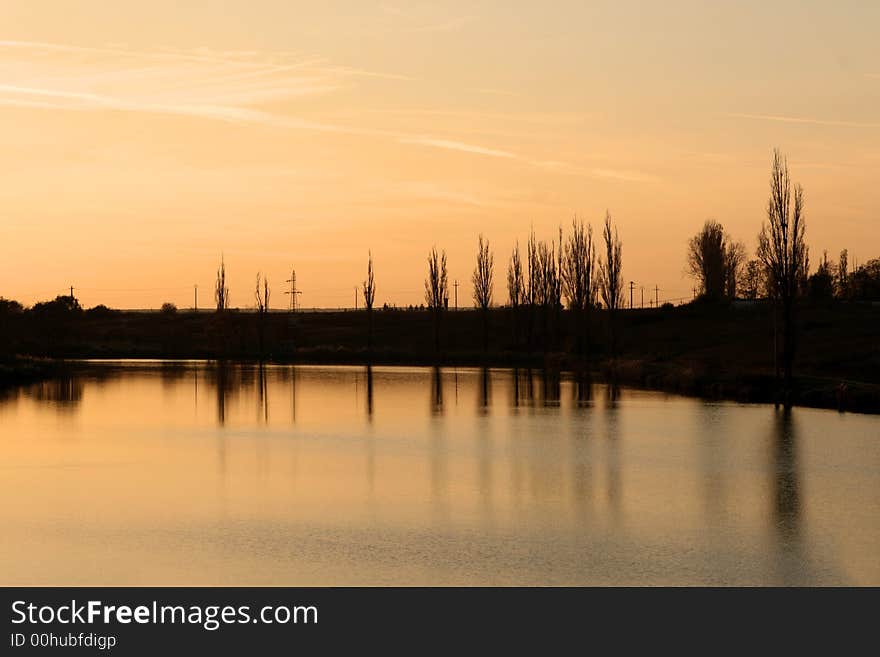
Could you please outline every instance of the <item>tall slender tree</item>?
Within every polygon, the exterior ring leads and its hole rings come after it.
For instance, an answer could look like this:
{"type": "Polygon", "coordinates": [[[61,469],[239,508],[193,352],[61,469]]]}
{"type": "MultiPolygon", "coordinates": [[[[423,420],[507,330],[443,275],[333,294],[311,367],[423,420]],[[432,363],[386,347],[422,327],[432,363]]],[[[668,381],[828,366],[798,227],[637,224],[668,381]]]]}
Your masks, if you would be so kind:
{"type": "Polygon", "coordinates": [[[229,304],[229,290],[226,285],[225,262],[221,255],[221,262],[218,268],[215,283],[215,300],[217,313],[222,312],[228,308],[229,304]]]}
{"type": "Polygon", "coordinates": [[[434,322],[435,344],[435,351],[439,356],[440,350],[440,328],[443,311],[448,303],[447,259],[445,250],[439,254],[435,245],[429,254],[428,259],[428,275],[425,281],[425,298],[427,306],[431,310],[434,322]]]}
{"type": "Polygon", "coordinates": [[[836,293],[839,298],[844,299],[849,297],[849,276],[848,253],[848,249],[843,249],[840,253],[837,269],[836,286],[836,293]]]}
{"type": "Polygon", "coordinates": [[[527,248],[526,289],[527,323],[526,340],[528,350],[530,354],[534,344],[534,338],[535,310],[537,302],[537,296],[539,292],[541,271],[538,262],[538,245],[533,225],[530,231],[527,248]]]}
{"type": "Polygon", "coordinates": [[[478,241],[478,251],[476,265],[472,276],[473,288],[473,296],[475,304],[481,311],[483,322],[483,346],[484,352],[488,352],[489,318],[489,309],[492,302],[494,275],[494,257],[490,249],[489,241],[480,234],[478,241]]]}
{"type": "Polygon", "coordinates": [[[508,298],[511,309],[513,322],[513,330],[514,348],[518,347],[519,339],[519,316],[521,306],[526,303],[526,297],[525,282],[520,254],[519,242],[517,242],[512,252],[508,268],[507,280],[508,298]]]}
{"type": "Polygon", "coordinates": [[[746,299],[754,300],[763,294],[764,285],[763,272],[761,264],[758,260],[753,259],[748,261],[743,268],[743,274],[739,283],[739,294],[746,299]]]}
{"type": "Polygon", "coordinates": [[[256,276],[255,294],[256,306],[257,312],[262,315],[268,312],[269,305],[270,291],[267,277],[263,277],[259,271],[256,276]]]}
{"type": "Polygon", "coordinates": [[[372,350],[373,336],[373,307],[375,299],[375,285],[373,267],[373,261],[371,252],[368,252],[368,261],[367,276],[362,285],[364,301],[368,319],[368,349],[372,350]]]}
{"type": "Polygon", "coordinates": [[[729,240],[725,252],[725,295],[730,299],[736,299],[739,282],[743,274],[746,258],[746,249],[744,244],[740,241],[736,241],[729,240]]]}
{"type": "Polygon", "coordinates": [[[559,303],[559,273],[557,269],[557,263],[556,250],[553,242],[539,241],[536,248],[536,256],[537,274],[535,282],[536,288],[533,300],[540,308],[541,315],[542,345],[545,352],[550,348],[550,340],[549,321],[551,312],[555,310],[559,303]]]}
{"type": "Polygon", "coordinates": [[[270,290],[267,277],[263,277],[259,271],[256,276],[255,293],[256,307],[258,316],[259,349],[261,358],[263,357],[265,346],[265,329],[266,317],[269,308],[270,290]]]}
{"type": "Polygon", "coordinates": [[[622,243],[619,238],[617,228],[613,226],[610,212],[606,211],[603,229],[603,236],[605,247],[605,257],[600,266],[600,289],[603,302],[608,311],[611,349],[612,356],[616,356],[618,335],[617,337],[616,315],[623,302],[622,253],[622,243]]]}
{"type": "Polygon", "coordinates": [[[774,149],[771,163],[770,192],[767,208],[767,222],[763,224],[758,237],[758,257],[765,269],[769,291],[782,325],[782,340],[783,393],[785,406],[790,406],[793,380],[793,365],[796,347],[795,314],[796,301],[802,290],[802,281],[808,257],[805,241],[805,221],[803,215],[804,199],[803,188],[798,184],[792,188],[787,161],[778,149],[774,149]]]}
{"type": "Polygon", "coordinates": [[[595,304],[597,287],[594,273],[596,260],[596,255],[592,227],[575,218],[572,223],[572,231],[566,244],[562,270],[563,289],[569,306],[576,318],[579,348],[581,355],[585,355],[589,347],[589,312],[595,304]]]}

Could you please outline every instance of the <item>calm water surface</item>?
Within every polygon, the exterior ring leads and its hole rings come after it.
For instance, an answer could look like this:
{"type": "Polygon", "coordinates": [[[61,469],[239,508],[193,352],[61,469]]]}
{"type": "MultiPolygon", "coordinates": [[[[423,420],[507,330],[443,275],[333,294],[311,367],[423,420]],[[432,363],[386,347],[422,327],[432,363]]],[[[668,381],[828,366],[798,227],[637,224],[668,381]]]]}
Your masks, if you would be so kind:
{"type": "Polygon", "coordinates": [[[880,418],[800,408],[787,415],[766,406],[717,403],[599,385],[535,371],[411,368],[218,366],[210,363],[100,365],[83,376],[5,392],[0,403],[0,584],[282,584],[286,585],[425,584],[867,584],[880,586],[880,418]]]}

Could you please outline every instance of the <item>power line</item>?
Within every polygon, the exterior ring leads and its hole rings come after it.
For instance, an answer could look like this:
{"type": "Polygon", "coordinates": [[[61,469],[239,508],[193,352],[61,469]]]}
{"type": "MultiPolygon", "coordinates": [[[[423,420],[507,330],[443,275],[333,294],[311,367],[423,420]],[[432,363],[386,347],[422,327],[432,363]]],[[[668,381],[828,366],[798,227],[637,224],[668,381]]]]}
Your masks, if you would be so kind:
{"type": "Polygon", "coordinates": [[[296,286],[296,274],[294,269],[291,270],[291,278],[286,280],[285,282],[290,283],[290,290],[285,292],[285,294],[290,295],[289,308],[290,312],[295,312],[297,307],[297,302],[296,295],[301,295],[302,293],[296,286]]]}

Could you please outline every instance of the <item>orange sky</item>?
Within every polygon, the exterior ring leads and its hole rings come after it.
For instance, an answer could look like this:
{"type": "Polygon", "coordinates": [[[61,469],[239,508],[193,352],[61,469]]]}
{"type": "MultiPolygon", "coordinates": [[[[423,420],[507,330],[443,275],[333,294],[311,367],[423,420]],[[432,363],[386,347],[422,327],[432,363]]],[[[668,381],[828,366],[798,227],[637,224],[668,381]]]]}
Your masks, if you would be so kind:
{"type": "Polygon", "coordinates": [[[618,222],[624,245],[624,276],[668,299],[691,295],[692,283],[684,274],[686,240],[708,217],[717,218],[752,251],[766,205],[770,150],[776,145],[789,155],[793,178],[806,187],[807,240],[815,263],[822,251],[849,248],[852,262],[880,256],[877,220],[880,209],[880,4],[863,2],[678,2],[439,3],[355,2],[299,3],[282,0],[187,1],[6,0],[0,10],[0,294],[28,303],[52,297],[74,284],[84,305],[148,308],[169,300],[188,307],[197,283],[202,307],[209,304],[217,261],[224,252],[233,306],[252,306],[256,271],[269,274],[275,308],[286,305],[282,283],[294,265],[306,307],[351,305],[370,248],[375,258],[379,303],[421,303],[426,255],[433,243],[448,250],[450,277],[462,280],[459,303],[468,305],[477,233],[486,233],[496,253],[496,300],[505,301],[504,277],[510,248],[534,225],[539,237],[550,238],[576,214],[598,225],[607,207],[618,222]]]}

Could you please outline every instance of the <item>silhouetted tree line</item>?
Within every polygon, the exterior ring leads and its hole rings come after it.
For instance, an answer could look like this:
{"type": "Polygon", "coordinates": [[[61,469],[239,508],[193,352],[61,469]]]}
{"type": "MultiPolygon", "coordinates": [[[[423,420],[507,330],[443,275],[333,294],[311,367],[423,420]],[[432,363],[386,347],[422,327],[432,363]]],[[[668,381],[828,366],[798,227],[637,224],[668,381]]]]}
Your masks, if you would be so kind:
{"type": "MultiPolygon", "coordinates": [[[[687,270],[698,282],[700,302],[722,304],[735,299],[766,300],[773,306],[774,348],[782,389],[786,396],[791,392],[797,341],[797,308],[805,300],[821,303],[880,300],[880,258],[851,268],[847,249],[833,262],[825,251],[813,273],[805,239],[804,190],[791,182],[787,162],[777,149],[772,156],[767,216],[758,235],[755,257],[748,259],[744,243],[733,238],[718,221],[710,219],[688,241],[686,251],[687,270]]],[[[507,311],[511,332],[509,350],[527,353],[569,352],[585,361],[591,358],[599,341],[591,330],[597,326],[607,332],[601,348],[613,361],[621,348],[619,314],[623,308],[623,243],[608,211],[597,239],[590,224],[576,217],[566,234],[560,226],[554,238],[542,241],[531,229],[523,255],[517,242],[509,255],[506,271],[507,311]]],[[[47,353],[52,353],[73,332],[77,316],[104,317],[115,312],[103,305],[84,311],[75,297],[62,295],[27,308],[15,301],[0,298],[0,342],[7,346],[10,320],[19,316],[32,319],[47,353]]],[[[425,306],[431,315],[435,356],[444,353],[444,315],[449,309],[449,285],[446,252],[433,247],[428,256],[424,292],[425,306]]],[[[472,297],[482,325],[482,352],[489,353],[495,278],[495,260],[489,239],[479,234],[472,277],[472,297]]],[[[221,256],[214,285],[214,353],[247,353],[245,333],[226,317],[231,304],[224,261],[221,256]]],[[[267,278],[257,273],[254,293],[260,358],[271,356],[268,336],[270,289],[267,278]]],[[[368,254],[366,278],[361,285],[367,322],[366,350],[374,350],[373,311],[377,293],[372,253],[368,254]]],[[[167,301],[161,311],[168,316],[177,314],[177,306],[167,301]]]]}

